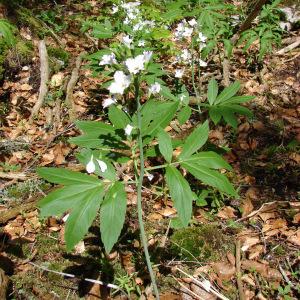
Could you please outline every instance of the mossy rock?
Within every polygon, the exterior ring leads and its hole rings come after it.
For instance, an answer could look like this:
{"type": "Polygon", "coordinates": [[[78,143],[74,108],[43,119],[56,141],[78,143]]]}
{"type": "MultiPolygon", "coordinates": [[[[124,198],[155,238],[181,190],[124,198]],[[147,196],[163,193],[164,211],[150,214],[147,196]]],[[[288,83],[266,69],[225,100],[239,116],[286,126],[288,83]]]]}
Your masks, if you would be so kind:
{"type": "Polygon", "coordinates": [[[196,259],[202,262],[215,261],[219,260],[229,251],[234,251],[234,243],[232,243],[226,235],[224,235],[218,227],[214,225],[202,225],[197,227],[193,227],[176,230],[174,234],[171,237],[171,253],[182,259],[183,258],[186,260],[194,260],[196,259]]]}

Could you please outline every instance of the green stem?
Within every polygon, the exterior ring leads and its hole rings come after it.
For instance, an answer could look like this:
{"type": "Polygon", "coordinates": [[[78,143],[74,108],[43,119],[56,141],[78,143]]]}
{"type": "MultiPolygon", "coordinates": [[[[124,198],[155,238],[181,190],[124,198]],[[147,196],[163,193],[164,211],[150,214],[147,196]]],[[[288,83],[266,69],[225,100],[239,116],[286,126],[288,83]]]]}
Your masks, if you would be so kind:
{"type": "Polygon", "coordinates": [[[137,115],[138,135],[138,139],[140,162],[140,170],[139,175],[136,169],[136,180],[138,181],[137,188],[137,197],[138,219],[140,228],[141,240],[144,250],[145,257],[153,288],[157,300],[160,299],[155,277],[152,267],[149,253],[148,249],[147,240],[143,219],[142,200],[142,187],[143,179],[145,171],[144,166],[144,161],[143,144],[141,132],[142,122],[141,110],[141,106],[139,96],[139,83],[138,78],[135,78],[134,85],[135,83],[135,97],[137,105],[137,115]]]}

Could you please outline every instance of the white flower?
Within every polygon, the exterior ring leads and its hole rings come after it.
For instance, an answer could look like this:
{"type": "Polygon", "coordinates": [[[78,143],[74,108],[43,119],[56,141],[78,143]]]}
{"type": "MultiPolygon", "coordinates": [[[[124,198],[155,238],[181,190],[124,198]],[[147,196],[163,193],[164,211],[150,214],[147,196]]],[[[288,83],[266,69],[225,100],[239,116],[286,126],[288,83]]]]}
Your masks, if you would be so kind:
{"type": "Polygon", "coordinates": [[[193,32],[193,28],[189,27],[185,27],[184,32],[183,31],[182,36],[188,38],[189,36],[190,38],[193,32]]]}
{"type": "Polygon", "coordinates": [[[204,43],[207,39],[207,37],[205,36],[200,32],[198,36],[198,41],[201,41],[199,42],[204,43]]]}
{"type": "Polygon", "coordinates": [[[100,168],[101,172],[104,173],[107,169],[107,165],[104,161],[96,159],[100,168]]]}
{"type": "Polygon", "coordinates": [[[157,94],[159,93],[161,89],[161,85],[157,82],[156,82],[149,87],[149,92],[153,94],[157,94]]]}
{"type": "Polygon", "coordinates": [[[117,64],[117,62],[115,58],[115,54],[113,52],[112,54],[108,54],[107,56],[107,54],[102,56],[102,58],[99,64],[100,65],[108,65],[117,64]]]}
{"type": "Polygon", "coordinates": [[[123,94],[125,89],[130,86],[131,81],[131,77],[130,75],[126,75],[123,71],[116,71],[114,75],[114,82],[112,82],[108,89],[109,89],[110,93],[113,94],[123,94]]]}
{"type": "Polygon", "coordinates": [[[175,72],[175,77],[178,78],[182,78],[184,73],[184,69],[176,69],[175,72]]]}
{"type": "Polygon", "coordinates": [[[148,175],[147,173],[147,177],[149,181],[152,181],[154,177],[154,175],[149,173],[148,175]]]}
{"type": "Polygon", "coordinates": [[[110,97],[110,98],[105,99],[102,103],[103,108],[109,107],[111,105],[116,103],[116,101],[114,97],[110,97]]]}
{"type": "Polygon", "coordinates": [[[86,166],[86,170],[89,174],[94,172],[95,170],[95,165],[93,161],[93,155],[91,155],[91,159],[90,160],[86,166]]]}
{"type": "Polygon", "coordinates": [[[134,39],[130,38],[131,37],[127,35],[125,36],[124,36],[122,40],[125,46],[128,46],[126,47],[130,48],[130,46],[133,40],[134,39]]]}
{"type": "Polygon", "coordinates": [[[194,17],[192,20],[188,21],[189,25],[193,27],[193,26],[197,25],[197,22],[194,17]]]}
{"type": "Polygon", "coordinates": [[[182,52],[181,56],[180,54],[181,59],[185,62],[187,62],[191,60],[191,56],[190,52],[186,49],[185,48],[182,52]]]}
{"type": "Polygon", "coordinates": [[[141,22],[138,23],[133,26],[133,31],[137,31],[142,30],[143,26],[143,23],[141,22]]]}
{"type": "Polygon", "coordinates": [[[200,59],[199,61],[199,65],[202,67],[206,67],[207,65],[207,63],[200,59]]]}
{"type": "Polygon", "coordinates": [[[145,42],[146,41],[142,40],[138,42],[138,46],[140,47],[144,47],[145,46],[145,42]]]}
{"type": "Polygon", "coordinates": [[[135,1],[137,2],[130,2],[122,4],[121,7],[127,10],[138,6],[141,4],[139,1],[135,1]]]}
{"type": "Polygon", "coordinates": [[[119,9],[118,6],[114,5],[113,4],[112,10],[112,14],[113,14],[117,13],[119,9]]]}
{"type": "Polygon", "coordinates": [[[128,58],[125,62],[125,64],[128,70],[131,74],[136,74],[141,71],[145,69],[144,68],[145,59],[144,55],[139,55],[134,58],[128,58]]]}
{"type": "Polygon", "coordinates": [[[152,56],[153,52],[151,51],[145,51],[143,52],[144,58],[145,63],[148,63],[150,60],[152,56]]]}
{"type": "Polygon", "coordinates": [[[129,136],[130,136],[133,129],[133,125],[132,127],[129,123],[125,128],[124,130],[126,135],[129,136]]]}
{"type": "Polygon", "coordinates": [[[184,100],[185,97],[186,99],[186,95],[181,95],[179,99],[180,99],[181,102],[185,101],[184,100]]]}

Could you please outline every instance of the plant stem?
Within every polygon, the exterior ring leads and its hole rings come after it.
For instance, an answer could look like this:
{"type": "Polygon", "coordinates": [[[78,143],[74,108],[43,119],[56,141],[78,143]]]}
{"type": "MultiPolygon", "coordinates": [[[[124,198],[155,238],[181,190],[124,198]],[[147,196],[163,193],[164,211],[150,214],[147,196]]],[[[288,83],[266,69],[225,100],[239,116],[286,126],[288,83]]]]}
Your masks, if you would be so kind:
{"type": "Polygon", "coordinates": [[[144,250],[145,257],[148,269],[153,287],[154,292],[157,300],[159,300],[159,293],[154,273],[152,267],[149,253],[148,249],[147,240],[143,219],[142,200],[142,184],[145,171],[144,166],[144,161],[143,144],[141,132],[142,121],[141,110],[141,106],[139,96],[139,83],[138,78],[135,78],[134,85],[135,83],[135,97],[137,105],[137,114],[138,136],[139,153],[140,163],[140,170],[139,175],[136,170],[136,179],[138,183],[137,186],[137,198],[138,218],[141,236],[141,240],[144,250]]]}

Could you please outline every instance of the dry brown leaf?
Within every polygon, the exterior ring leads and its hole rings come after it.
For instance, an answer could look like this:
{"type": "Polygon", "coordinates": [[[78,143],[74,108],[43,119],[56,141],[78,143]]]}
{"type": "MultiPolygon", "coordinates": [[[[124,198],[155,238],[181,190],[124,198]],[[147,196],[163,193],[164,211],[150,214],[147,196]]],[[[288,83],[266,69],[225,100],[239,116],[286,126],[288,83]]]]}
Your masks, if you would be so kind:
{"type": "Polygon", "coordinates": [[[300,223],[300,213],[298,213],[294,215],[293,219],[293,223],[298,224],[300,223]]]}
{"type": "Polygon", "coordinates": [[[235,212],[237,211],[233,208],[229,206],[226,206],[224,207],[218,212],[217,216],[223,219],[229,219],[236,218],[235,212]]]}
{"type": "Polygon", "coordinates": [[[271,280],[281,280],[282,278],[281,274],[278,270],[271,268],[270,268],[268,264],[261,263],[253,260],[243,260],[241,264],[242,269],[250,271],[254,270],[264,277],[271,280]]]}
{"type": "Polygon", "coordinates": [[[264,224],[262,230],[263,233],[265,233],[271,230],[278,229],[283,229],[287,227],[287,221],[285,219],[279,218],[281,219],[272,219],[267,221],[267,224],[264,224]]]}
{"type": "Polygon", "coordinates": [[[264,246],[262,245],[255,245],[253,248],[252,247],[248,257],[251,260],[256,258],[260,258],[259,257],[264,251],[264,246]]]}
{"type": "Polygon", "coordinates": [[[235,266],[229,263],[221,262],[216,262],[218,263],[213,263],[212,266],[215,271],[220,279],[223,280],[230,280],[235,274],[236,270],[235,266]]]}
{"type": "Polygon", "coordinates": [[[166,208],[159,211],[159,212],[162,216],[167,217],[174,215],[177,213],[176,209],[170,207],[166,207],[166,208]]]}
{"type": "Polygon", "coordinates": [[[246,197],[246,199],[244,199],[241,206],[242,210],[242,217],[244,217],[248,215],[253,211],[254,207],[250,198],[251,197],[246,197]]]}
{"type": "Polygon", "coordinates": [[[293,160],[298,164],[300,164],[300,154],[298,153],[291,153],[289,157],[289,158],[293,160]]]}
{"type": "Polygon", "coordinates": [[[250,236],[251,237],[246,237],[246,238],[241,248],[241,250],[245,252],[246,251],[253,246],[259,244],[260,242],[260,238],[257,236],[252,237],[250,236]]]}
{"type": "Polygon", "coordinates": [[[241,277],[242,281],[243,281],[250,285],[254,287],[256,286],[255,280],[251,274],[245,274],[241,277]]]}
{"type": "Polygon", "coordinates": [[[300,229],[298,229],[294,234],[289,236],[287,239],[287,241],[291,242],[291,243],[300,247],[300,229]]]}

